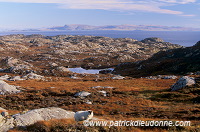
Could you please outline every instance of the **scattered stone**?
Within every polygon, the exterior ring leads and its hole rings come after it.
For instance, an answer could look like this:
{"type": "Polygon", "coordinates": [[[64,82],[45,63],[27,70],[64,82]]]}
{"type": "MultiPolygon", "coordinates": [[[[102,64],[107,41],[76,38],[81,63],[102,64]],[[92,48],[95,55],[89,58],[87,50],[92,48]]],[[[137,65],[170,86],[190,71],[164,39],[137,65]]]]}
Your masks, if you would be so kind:
{"type": "Polygon", "coordinates": [[[113,89],[115,87],[106,86],[103,88],[113,89]]]}
{"type": "Polygon", "coordinates": [[[15,76],[10,78],[7,80],[12,81],[16,81],[25,80],[23,79],[19,76],[15,76]]]}
{"type": "Polygon", "coordinates": [[[3,63],[5,65],[10,67],[15,66],[19,64],[19,60],[12,57],[7,57],[0,62],[3,63]]]}
{"type": "Polygon", "coordinates": [[[59,65],[55,63],[50,63],[51,68],[52,67],[55,67],[59,65]]]}
{"type": "Polygon", "coordinates": [[[183,88],[187,86],[190,86],[195,84],[195,79],[192,77],[186,76],[181,77],[171,88],[171,91],[176,91],[183,88]]]}
{"type": "Polygon", "coordinates": [[[62,66],[61,67],[57,67],[56,70],[63,72],[69,72],[71,71],[67,68],[62,66]]]}
{"type": "Polygon", "coordinates": [[[149,76],[144,78],[149,79],[153,79],[151,80],[160,79],[158,77],[154,76],[149,76]]]}
{"type": "Polygon", "coordinates": [[[113,89],[115,87],[105,86],[95,86],[90,88],[95,88],[95,89],[99,88],[104,89],[108,88],[109,89],[113,89]]]}
{"type": "Polygon", "coordinates": [[[91,106],[92,102],[88,100],[84,103],[89,104],[90,104],[91,106]]]}
{"type": "Polygon", "coordinates": [[[174,75],[166,75],[168,76],[162,75],[159,75],[155,76],[151,76],[145,77],[143,78],[150,79],[154,79],[152,80],[159,79],[177,79],[178,77],[174,75]]]}
{"type": "Polygon", "coordinates": [[[5,76],[0,76],[0,80],[7,80],[11,77],[8,75],[3,75],[5,76]]]}
{"type": "Polygon", "coordinates": [[[81,79],[81,78],[74,76],[69,77],[72,79],[81,79]]]}
{"type": "Polygon", "coordinates": [[[10,94],[19,93],[20,91],[21,90],[17,90],[17,87],[12,85],[10,85],[5,82],[1,80],[0,81],[0,95],[10,94]]]}
{"type": "Polygon", "coordinates": [[[169,75],[171,76],[165,76],[161,78],[163,79],[177,79],[178,77],[174,75],[169,75]]]}
{"type": "Polygon", "coordinates": [[[26,71],[31,70],[31,67],[28,65],[21,64],[19,65],[10,67],[9,70],[9,72],[14,73],[26,73],[26,71]]]}
{"type": "Polygon", "coordinates": [[[121,55],[117,57],[117,59],[120,63],[121,62],[133,61],[134,59],[132,56],[128,55],[121,55]]]}
{"type": "Polygon", "coordinates": [[[103,94],[103,96],[107,96],[107,92],[103,90],[102,91],[98,91],[98,92],[103,94]]]}
{"type": "Polygon", "coordinates": [[[3,59],[2,59],[0,63],[0,65],[4,67],[5,68],[7,69],[5,70],[3,71],[5,71],[13,73],[26,73],[27,70],[31,70],[31,69],[33,66],[27,62],[11,57],[7,57],[3,59]]]}
{"type": "Polygon", "coordinates": [[[112,79],[117,80],[124,79],[125,77],[119,75],[115,75],[117,76],[112,77],[112,79]]]}
{"type": "Polygon", "coordinates": [[[200,71],[196,71],[198,72],[190,72],[186,74],[188,75],[200,75],[200,71]]]}
{"type": "Polygon", "coordinates": [[[86,97],[91,94],[91,93],[84,91],[82,91],[77,93],[73,96],[80,97],[86,97]]]}
{"type": "Polygon", "coordinates": [[[45,79],[45,77],[40,75],[38,75],[34,73],[30,72],[32,73],[30,73],[21,77],[24,79],[28,79],[26,80],[30,79],[34,79],[41,80],[45,79]]]}
{"type": "Polygon", "coordinates": [[[57,88],[55,87],[48,87],[52,89],[57,88]]]}

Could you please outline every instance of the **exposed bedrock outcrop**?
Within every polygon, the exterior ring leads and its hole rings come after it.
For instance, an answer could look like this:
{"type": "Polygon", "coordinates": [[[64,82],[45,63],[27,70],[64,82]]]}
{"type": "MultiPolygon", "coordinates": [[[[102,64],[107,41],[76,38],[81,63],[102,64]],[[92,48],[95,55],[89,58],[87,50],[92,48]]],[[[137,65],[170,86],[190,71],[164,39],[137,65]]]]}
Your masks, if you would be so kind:
{"type": "Polygon", "coordinates": [[[165,51],[161,51],[153,55],[153,56],[146,60],[134,62],[122,63],[117,66],[114,70],[113,73],[123,75],[135,77],[148,76],[167,74],[171,75],[172,74],[178,74],[182,75],[191,72],[197,73],[196,72],[200,71],[200,49],[199,42],[196,42],[198,43],[191,47],[172,49],[165,51]]]}

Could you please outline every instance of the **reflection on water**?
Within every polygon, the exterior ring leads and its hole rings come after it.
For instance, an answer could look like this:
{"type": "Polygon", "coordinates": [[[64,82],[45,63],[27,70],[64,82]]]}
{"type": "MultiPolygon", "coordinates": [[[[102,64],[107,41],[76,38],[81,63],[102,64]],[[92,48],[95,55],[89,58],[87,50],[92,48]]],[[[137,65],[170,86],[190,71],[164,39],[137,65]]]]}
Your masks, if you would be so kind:
{"type": "Polygon", "coordinates": [[[68,69],[72,72],[79,73],[94,74],[99,74],[99,71],[104,70],[113,70],[113,68],[103,69],[89,69],[87,70],[80,67],[76,68],[70,68],[68,69]]]}

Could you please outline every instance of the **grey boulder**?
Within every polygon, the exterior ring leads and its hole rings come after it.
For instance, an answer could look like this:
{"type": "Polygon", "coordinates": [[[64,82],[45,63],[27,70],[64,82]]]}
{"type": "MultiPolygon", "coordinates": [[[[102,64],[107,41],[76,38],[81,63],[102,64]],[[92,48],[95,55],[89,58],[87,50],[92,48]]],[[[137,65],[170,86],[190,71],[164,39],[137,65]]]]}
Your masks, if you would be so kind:
{"type": "Polygon", "coordinates": [[[190,86],[195,84],[195,79],[192,77],[186,76],[181,77],[171,88],[171,91],[176,91],[181,89],[187,86],[190,86]]]}
{"type": "Polygon", "coordinates": [[[18,93],[21,91],[19,90],[18,90],[16,86],[10,85],[7,83],[1,80],[0,81],[0,95],[11,94],[18,93]]]}

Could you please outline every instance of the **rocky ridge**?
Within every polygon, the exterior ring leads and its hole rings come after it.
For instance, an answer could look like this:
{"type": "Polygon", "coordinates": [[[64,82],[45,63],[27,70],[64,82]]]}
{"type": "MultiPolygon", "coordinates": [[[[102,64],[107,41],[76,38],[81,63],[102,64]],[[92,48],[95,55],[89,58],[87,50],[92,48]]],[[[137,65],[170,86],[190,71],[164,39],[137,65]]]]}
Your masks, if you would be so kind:
{"type": "Polygon", "coordinates": [[[136,40],[128,38],[111,38],[107,37],[87,36],[83,36],[61,35],[55,36],[31,35],[27,35],[20,34],[14,35],[0,36],[0,42],[1,40],[0,49],[1,53],[0,58],[1,61],[0,66],[4,71],[9,72],[20,74],[31,73],[29,72],[42,73],[53,74],[58,71],[64,72],[68,69],[64,69],[64,67],[82,67],[91,69],[92,68],[103,68],[112,67],[121,63],[126,62],[130,62],[147,59],[157,52],[182,47],[182,46],[165,42],[158,38],[148,38],[141,41],[136,40]]]}
{"type": "Polygon", "coordinates": [[[146,60],[134,62],[123,63],[117,66],[113,73],[118,74],[135,77],[148,76],[160,75],[169,74],[177,74],[182,75],[187,74],[191,72],[199,74],[198,73],[199,70],[200,72],[200,46],[200,42],[197,42],[194,46],[190,47],[174,49],[169,50],[165,51],[161,51],[153,55],[153,56],[146,60]]]}

